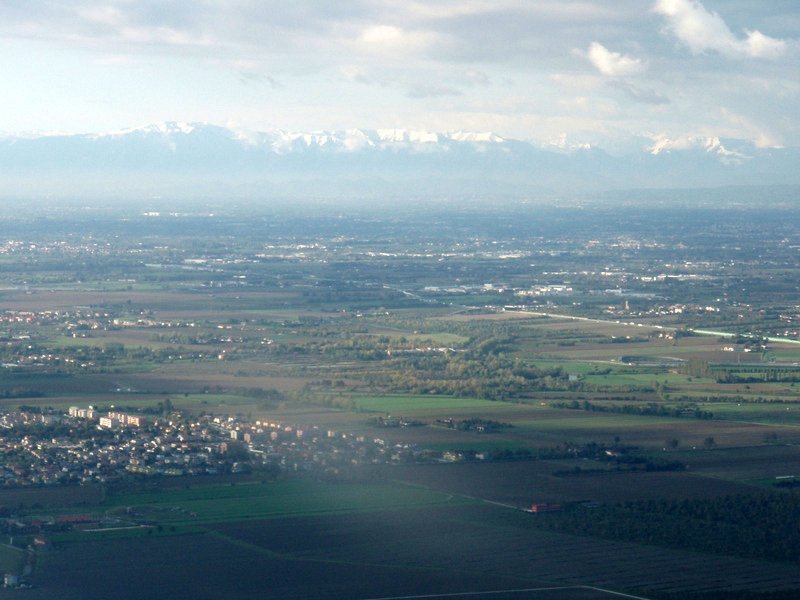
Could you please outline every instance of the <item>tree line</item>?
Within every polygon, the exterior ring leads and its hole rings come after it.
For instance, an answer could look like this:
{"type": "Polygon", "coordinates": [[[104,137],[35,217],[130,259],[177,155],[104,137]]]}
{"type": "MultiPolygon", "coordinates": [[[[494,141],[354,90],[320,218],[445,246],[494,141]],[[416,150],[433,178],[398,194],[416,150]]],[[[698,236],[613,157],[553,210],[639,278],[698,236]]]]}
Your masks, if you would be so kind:
{"type": "Polygon", "coordinates": [[[639,500],[594,508],[575,506],[560,513],[538,515],[534,522],[534,527],[561,532],[645,544],[679,548],[711,554],[736,556],[744,558],[794,562],[800,559],[800,496],[790,493],[765,493],[748,495],[741,494],[709,499],[673,499],[639,500]]]}

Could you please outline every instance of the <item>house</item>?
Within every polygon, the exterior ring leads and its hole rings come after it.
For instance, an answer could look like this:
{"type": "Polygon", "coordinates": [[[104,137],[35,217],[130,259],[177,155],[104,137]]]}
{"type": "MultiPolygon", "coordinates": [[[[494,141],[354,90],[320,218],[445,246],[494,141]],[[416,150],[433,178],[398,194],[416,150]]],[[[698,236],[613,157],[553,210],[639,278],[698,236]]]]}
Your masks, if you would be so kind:
{"type": "Polygon", "coordinates": [[[537,504],[532,504],[530,512],[534,513],[553,512],[561,511],[563,507],[559,504],[555,504],[539,503],[537,504]]]}

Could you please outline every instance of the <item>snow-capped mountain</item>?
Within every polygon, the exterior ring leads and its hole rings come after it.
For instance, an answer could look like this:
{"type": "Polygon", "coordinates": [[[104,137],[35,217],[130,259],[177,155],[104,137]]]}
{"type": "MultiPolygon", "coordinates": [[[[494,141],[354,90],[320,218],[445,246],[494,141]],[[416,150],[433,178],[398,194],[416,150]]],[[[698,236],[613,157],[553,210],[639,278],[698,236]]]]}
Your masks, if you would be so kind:
{"type": "Polygon", "coordinates": [[[761,149],[748,142],[715,138],[651,139],[636,152],[620,156],[586,145],[569,146],[562,140],[547,144],[505,138],[490,132],[436,132],[395,129],[295,132],[279,130],[257,132],[234,130],[210,124],[169,122],[100,134],[61,134],[0,136],[0,177],[5,195],[159,195],[238,194],[252,196],[268,193],[287,195],[457,195],[525,195],[545,190],[564,193],[633,188],[677,188],[734,185],[800,184],[797,168],[800,149],[761,149]]]}

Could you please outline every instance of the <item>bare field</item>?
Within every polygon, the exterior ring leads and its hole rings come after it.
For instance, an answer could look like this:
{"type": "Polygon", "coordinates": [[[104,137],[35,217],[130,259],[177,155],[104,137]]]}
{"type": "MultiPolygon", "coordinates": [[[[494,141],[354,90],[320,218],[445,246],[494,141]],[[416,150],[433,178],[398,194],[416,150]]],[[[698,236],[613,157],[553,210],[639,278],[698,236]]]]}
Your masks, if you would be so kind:
{"type": "Polygon", "coordinates": [[[185,315],[184,311],[176,311],[175,307],[184,307],[204,312],[214,311],[214,302],[245,300],[251,301],[258,300],[268,301],[283,300],[296,297],[297,293],[287,292],[226,292],[212,291],[199,293],[174,291],[107,291],[99,289],[75,291],[59,289],[13,290],[3,290],[0,294],[0,304],[4,309],[17,310],[34,310],[73,309],[80,306],[100,307],[104,305],[141,305],[150,308],[154,307],[160,312],[173,310],[176,315],[185,315]]]}
{"type": "MultiPolygon", "coordinates": [[[[51,600],[56,589],[59,600],[134,600],[162,598],[194,600],[259,600],[265,598],[280,600],[346,600],[427,593],[447,593],[519,588],[520,579],[471,573],[461,568],[453,572],[435,568],[384,565],[365,557],[361,561],[325,560],[277,554],[248,542],[216,533],[198,535],[152,537],[70,544],[42,557],[42,564],[37,572],[37,588],[19,593],[19,598],[51,600]]],[[[18,593],[4,594],[16,599],[18,593]]]]}
{"type": "Polygon", "coordinates": [[[574,584],[593,585],[608,589],[678,591],[689,589],[728,589],[775,590],[795,587],[800,567],[712,556],[631,544],[585,539],[530,529],[530,520],[537,516],[486,505],[420,511],[406,510],[334,518],[325,516],[265,522],[221,524],[215,529],[224,535],[280,554],[319,560],[335,560],[350,563],[368,560],[378,564],[440,569],[447,572],[480,573],[487,577],[516,577],[523,581],[547,580],[553,586],[574,584]]]}
{"type": "Polygon", "coordinates": [[[0,297],[0,303],[4,309],[15,310],[27,310],[36,311],[73,309],[80,306],[87,306],[97,307],[108,304],[115,304],[124,305],[129,302],[149,306],[162,303],[166,304],[175,303],[192,302],[198,299],[197,294],[168,292],[106,291],[101,290],[71,291],[54,289],[50,290],[39,289],[30,291],[3,291],[0,297]]]}
{"type": "Polygon", "coordinates": [[[391,411],[394,416],[403,416],[435,425],[437,419],[451,418],[455,420],[479,418],[511,424],[512,427],[489,433],[480,433],[435,427],[382,428],[371,425],[369,415],[343,412],[336,422],[346,431],[366,433],[394,442],[407,442],[419,445],[434,444],[438,446],[449,443],[463,447],[472,443],[484,447],[496,441],[499,445],[511,443],[529,447],[552,447],[566,442],[614,444],[617,437],[622,444],[658,450],[666,446],[668,440],[678,439],[680,448],[703,448],[706,439],[713,436],[716,447],[751,445],[761,445],[768,436],[775,434],[782,440],[800,443],[800,430],[783,426],[731,421],[699,420],[690,417],[682,418],[631,415],[619,413],[601,413],[579,410],[556,409],[533,405],[510,405],[506,403],[487,404],[486,407],[391,411]]]}
{"type": "MultiPolygon", "coordinates": [[[[752,486],[683,472],[610,471],[602,473],[586,473],[571,475],[553,475],[565,467],[559,461],[535,460],[486,463],[470,463],[403,466],[385,470],[385,476],[396,480],[509,505],[523,509],[534,503],[561,503],[587,501],[602,503],[612,503],[644,499],[673,498],[710,498],[736,493],[754,493],[762,491],[752,486]]],[[[596,463],[588,461],[578,465],[586,469],[597,467],[596,463]]]]}
{"type": "Polygon", "coordinates": [[[540,417],[535,421],[523,424],[532,437],[537,435],[554,441],[573,440],[579,442],[611,443],[616,436],[624,444],[660,450],[666,444],[666,440],[678,439],[680,446],[701,448],[708,437],[713,437],[716,447],[751,445],[759,445],[763,443],[765,436],[773,432],[779,432],[783,439],[800,442],[800,429],[790,431],[786,427],[731,421],[707,421],[690,418],[678,419],[614,414],[610,415],[579,411],[553,411],[554,414],[540,417]],[[562,414],[564,412],[575,412],[574,416],[562,414]]]}
{"type": "Polygon", "coordinates": [[[264,374],[256,376],[238,375],[236,363],[222,366],[230,372],[217,372],[208,363],[174,363],[162,365],[157,369],[146,373],[136,374],[121,374],[107,377],[117,383],[117,387],[130,387],[140,391],[180,393],[201,391],[204,386],[220,386],[228,388],[245,387],[243,388],[258,387],[265,389],[275,389],[283,391],[296,390],[302,387],[306,380],[302,378],[264,374]]]}
{"type": "Polygon", "coordinates": [[[539,322],[545,323],[548,319],[527,313],[511,311],[508,312],[490,313],[458,313],[429,317],[429,319],[433,321],[437,320],[463,322],[474,321],[478,320],[483,321],[496,321],[525,320],[538,323],[539,322]]]}
{"type": "Polygon", "coordinates": [[[673,455],[688,464],[693,472],[715,477],[740,481],[774,479],[778,477],[793,476],[800,477],[800,445],[768,445],[719,449],[709,452],[678,451],[673,455]]]}
{"type": "Polygon", "coordinates": [[[21,506],[30,511],[34,507],[52,507],[82,505],[91,505],[100,502],[103,495],[99,485],[86,485],[86,486],[15,488],[0,489],[0,506],[15,510],[21,506]]]}
{"type": "MultiPolygon", "coordinates": [[[[164,535],[64,543],[54,551],[41,555],[36,589],[25,592],[25,598],[50,598],[56,588],[63,599],[138,598],[208,598],[345,599],[416,595],[470,593],[474,599],[483,591],[593,586],[621,591],[744,590],[774,591],[793,588],[800,577],[800,566],[715,556],[626,543],[597,540],[534,530],[535,515],[484,503],[454,502],[432,506],[315,514],[207,524],[208,534],[164,535]]],[[[526,489],[536,501],[564,501],[570,496],[589,500],[591,491],[628,498],[633,489],[641,497],[668,497],[678,489],[687,497],[710,497],[752,488],[684,474],[666,473],[611,474],[594,477],[555,478],[543,472],[553,466],[543,461],[535,463],[452,465],[387,469],[393,476],[404,475],[416,485],[434,484],[452,493],[490,492],[500,500],[526,489]],[[618,475],[630,480],[618,486],[608,480],[618,475]]],[[[506,596],[551,600],[577,599],[598,600],[608,594],[561,591],[555,595],[506,596]]]]}

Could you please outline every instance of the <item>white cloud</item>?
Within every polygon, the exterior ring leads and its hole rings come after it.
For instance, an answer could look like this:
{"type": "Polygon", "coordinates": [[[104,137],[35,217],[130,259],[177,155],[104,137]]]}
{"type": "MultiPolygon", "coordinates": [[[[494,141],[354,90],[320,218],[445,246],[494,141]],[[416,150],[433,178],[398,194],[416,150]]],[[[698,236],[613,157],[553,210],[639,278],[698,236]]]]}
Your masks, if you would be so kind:
{"type": "Polygon", "coordinates": [[[463,73],[462,78],[467,85],[486,86],[490,85],[491,81],[487,74],[478,70],[468,70],[463,73]]]}
{"type": "Polygon", "coordinates": [[[243,71],[239,74],[239,81],[245,85],[254,84],[268,84],[273,89],[283,88],[282,84],[273,77],[263,73],[243,71]]]}
{"type": "Polygon", "coordinates": [[[592,42],[586,54],[591,63],[603,74],[616,77],[623,76],[627,76],[639,73],[644,70],[644,65],[640,59],[634,58],[615,52],[611,52],[601,44],[597,42],[592,42]]]}
{"type": "Polygon", "coordinates": [[[77,9],[77,15],[87,21],[109,25],[116,26],[124,21],[124,16],[118,8],[111,6],[98,6],[96,7],[86,7],[77,9]]]}
{"type": "Polygon", "coordinates": [[[432,31],[408,30],[392,25],[373,25],[364,29],[358,37],[358,44],[365,50],[370,52],[387,53],[394,55],[401,54],[413,54],[424,53],[433,46],[444,42],[445,35],[432,31]]]}
{"type": "Polygon", "coordinates": [[[347,81],[360,83],[368,85],[374,83],[374,81],[363,68],[357,65],[341,65],[338,69],[340,73],[347,81]]]}
{"type": "Polygon", "coordinates": [[[194,46],[207,48],[216,46],[218,41],[209,36],[196,34],[192,32],[179,30],[169,27],[125,27],[120,29],[119,33],[122,41],[140,45],[163,45],[181,47],[190,47],[194,46]]]}
{"type": "Polygon", "coordinates": [[[748,36],[744,43],[750,56],[761,58],[769,58],[774,59],[780,57],[786,50],[786,42],[782,40],[771,38],[762,34],[758,31],[747,32],[748,36]]]}
{"type": "Polygon", "coordinates": [[[595,75],[576,75],[560,73],[551,74],[549,79],[563,87],[591,91],[601,88],[604,83],[603,78],[595,75]]]}
{"type": "Polygon", "coordinates": [[[667,96],[655,90],[639,87],[627,81],[619,80],[615,80],[607,84],[611,87],[622,91],[631,99],[637,102],[646,104],[657,105],[669,104],[670,100],[667,96]]]}
{"type": "Polygon", "coordinates": [[[416,82],[407,86],[408,96],[412,98],[425,98],[441,96],[459,96],[464,93],[460,90],[452,86],[432,84],[427,82],[416,82]]]}
{"type": "Polygon", "coordinates": [[[786,51],[787,43],[783,40],[768,37],[758,31],[745,31],[747,37],[741,41],[731,31],[723,19],[715,12],[709,12],[698,0],[657,0],[653,11],[666,17],[668,22],[668,29],[695,54],[713,51],[732,58],[740,58],[744,57],[774,59],[779,57],[786,51]]]}
{"type": "Polygon", "coordinates": [[[434,2],[402,2],[398,4],[409,14],[420,18],[449,19],[512,12],[534,16],[538,18],[556,21],[595,20],[614,14],[614,7],[605,7],[593,1],[555,0],[541,0],[525,3],[518,0],[438,0],[434,2]]]}

